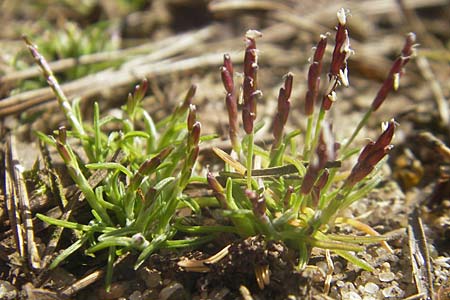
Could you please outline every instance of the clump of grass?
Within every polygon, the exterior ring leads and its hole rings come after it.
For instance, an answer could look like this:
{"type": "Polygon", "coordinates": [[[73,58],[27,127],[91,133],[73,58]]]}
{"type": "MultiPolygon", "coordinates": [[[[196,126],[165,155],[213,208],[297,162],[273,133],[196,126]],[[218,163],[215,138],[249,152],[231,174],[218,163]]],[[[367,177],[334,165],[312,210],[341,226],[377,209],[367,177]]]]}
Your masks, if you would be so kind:
{"type": "MultiPolygon", "coordinates": [[[[330,250],[366,270],[373,270],[372,266],[354,254],[365,250],[364,244],[381,243],[390,250],[384,238],[367,225],[355,220],[339,217],[339,213],[353,203],[361,199],[380,182],[379,167],[390,150],[396,124],[393,119],[384,123],[381,135],[374,141],[370,141],[362,150],[352,147],[352,143],[373,112],[377,110],[391,90],[396,90],[406,64],[414,53],[415,34],[407,34],[405,45],[370,107],[349,139],[339,142],[335,141],[332,131],[332,124],[326,121],[327,113],[337,101],[337,88],[349,85],[347,66],[347,61],[353,53],[346,24],[347,12],[343,8],[337,12],[338,20],[327,83],[321,96],[320,91],[322,67],[328,36],[322,35],[317,45],[309,67],[307,90],[304,103],[307,122],[303,150],[299,151],[296,138],[300,133],[299,129],[286,133],[284,129],[290,109],[294,77],[290,72],[285,76],[283,85],[279,91],[277,110],[272,123],[273,141],[269,149],[261,148],[254,143],[254,134],[265,124],[256,123],[258,99],[262,97],[257,81],[259,74],[256,40],[262,34],[251,29],[245,36],[246,46],[243,70],[243,80],[241,90],[234,80],[234,69],[230,56],[225,54],[221,74],[226,94],[225,98],[229,121],[229,134],[233,152],[228,153],[216,148],[215,152],[225,163],[225,170],[216,174],[208,173],[207,181],[222,209],[222,214],[230,219],[228,231],[235,232],[243,238],[262,234],[266,239],[283,241],[290,247],[298,250],[298,268],[302,269],[307,263],[313,246],[330,250]],[[369,236],[336,235],[330,231],[336,223],[348,223],[369,236]],[[342,162],[358,154],[357,161],[348,176],[341,168],[342,162]],[[240,139],[238,108],[242,110],[243,135],[240,139]]],[[[183,261],[179,264],[189,270],[208,270],[207,264],[217,262],[216,255],[213,261],[183,261]]],[[[178,229],[197,233],[211,232],[206,226],[183,226],[178,229]]],[[[226,251],[220,251],[220,257],[226,256],[226,251]]],[[[264,282],[261,277],[257,282],[264,282]]]]}
{"type": "MultiPolygon", "coordinates": [[[[118,44],[113,42],[110,36],[104,33],[107,31],[108,22],[100,22],[85,28],[80,28],[76,23],[66,22],[62,27],[55,31],[49,24],[42,23],[47,29],[42,33],[38,35],[31,33],[30,36],[37,44],[41,45],[39,53],[51,61],[69,58],[78,58],[84,55],[108,51],[116,50],[118,44]]],[[[108,67],[115,66],[116,62],[104,62],[87,65],[78,64],[60,73],[60,80],[67,81],[79,78],[83,76],[97,72],[108,67]]],[[[38,88],[46,85],[46,81],[36,77],[36,79],[28,79],[21,82],[17,90],[29,90],[38,88]]],[[[12,63],[17,70],[22,70],[30,67],[25,58],[26,53],[19,52],[12,63]]]]}
{"type": "MultiPolygon", "coordinates": [[[[341,142],[335,142],[330,123],[326,121],[327,114],[337,100],[338,87],[348,85],[347,61],[352,54],[346,21],[347,13],[342,9],[338,11],[338,22],[327,84],[324,93],[320,94],[322,67],[328,36],[322,35],[316,47],[308,73],[308,87],[305,97],[305,113],[307,120],[303,149],[298,149],[297,140],[300,130],[285,133],[285,125],[288,119],[294,82],[293,74],[288,73],[279,92],[277,110],[272,123],[273,141],[271,147],[265,149],[255,144],[255,133],[265,125],[257,122],[257,102],[263,95],[256,82],[259,74],[256,40],[262,35],[256,30],[247,31],[242,89],[235,83],[234,68],[230,56],[225,54],[221,74],[226,93],[225,98],[229,122],[229,134],[232,147],[231,154],[214,147],[214,151],[225,163],[225,169],[217,174],[208,173],[204,179],[192,175],[199,152],[199,142],[210,137],[200,137],[201,126],[196,117],[196,110],[192,102],[196,87],[190,89],[181,105],[168,117],[156,123],[140,105],[148,87],[145,80],[130,94],[119,118],[100,116],[98,104],[94,104],[94,121],[92,125],[82,119],[77,102],[69,104],[45,60],[30,41],[26,40],[29,50],[40,66],[48,83],[53,90],[71,128],[60,128],[55,137],[39,134],[40,138],[57,149],[66,165],[68,173],[81,191],[91,209],[92,219],[90,224],[54,219],[38,213],[38,217],[48,223],[78,231],[80,239],[60,254],[50,266],[55,267],[71,254],[85,246],[88,255],[108,249],[107,284],[111,282],[113,263],[118,256],[130,251],[139,253],[135,266],[139,267],[151,253],[158,249],[193,246],[212,240],[223,232],[232,232],[243,238],[262,234],[267,240],[280,240],[298,252],[298,268],[302,269],[307,263],[313,246],[330,250],[366,270],[373,270],[370,265],[355,254],[365,249],[364,244],[382,243],[389,249],[384,237],[368,226],[356,220],[339,217],[341,211],[362,198],[380,182],[379,167],[390,150],[396,124],[394,120],[387,121],[380,136],[361,149],[352,148],[352,143],[373,112],[377,110],[391,90],[396,90],[405,65],[414,53],[415,34],[409,34],[403,49],[370,107],[350,138],[341,142]],[[211,226],[187,224],[173,216],[181,205],[192,207],[195,213],[201,213],[201,205],[214,205],[230,221],[225,224],[211,226]],[[216,203],[185,195],[184,190],[194,180],[205,182],[213,192],[216,203]],[[336,235],[329,230],[336,223],[348,223],[369,236],[336,235]],[[348,175],[341,168],[342,162],[359,153],[357,161],[348,175]],[[96,170],[105,170],[103,177],[93,186],[88,178],[96,170]],[[76,142],[80,144],[88,161],[83,161],[72,146],[76,142]],[[107,133],[103,129],[109,123],[115,123],[121,129],[107,133]],[[184,239],[174,240],[176,231],[186,234],[184,239]],[[238,115],[240,108],[242,113],[242,135],[238,115]]],[[[207,264],[217,262],[227,253],[228,246],[209,260],[180,262],[187,270],[205,271],[207,264]]],[[[255,274],[262,274],[257,283],[267,282],[268,266],[255,266],[255,274]]]]}
{"type": "Polygon", "coordinates": [[[178,241],[171,240],[177,231],[170,223],[179,204],[189,201],[182,193],[191,178],[192,170],[198,157],[201,125],[196,118],[196,110],[192,102],[197,87],[192,86],[187,93],[184,100],[171,115],[156,124],[151,117],[141,106],[148,84],[146,80],[142,81],[128,97],[127,103],[122,108],[122,116],[101,118],[98,103],[94,103],[93,125],[85,121],[81,117],[78,102],[69,103],[47,63],[34,45],[26,38],[29,50],[43,71],[45,78],[57,97],[59,104],[67,119],[70,129],[61,127],[53,137],[38,133],[39,137],[49,145],[56,147],[67,168],[67,172],[81,191],[91,210],[92,220],[87,224],[77,223],[76,218],[70,221],[55,219],[37,213],[38,218],[48,223],[77,231],[80,239],[66,249],[54,260],[49,268],[54,268],[71,254],[85,246],[87,255],[108,248],[107,282],[109,286],[111,280],[113,263],[117,257],[129,251],[139,252],[135,267],[140,266],[151,253],[161,247],[177,247],[194,245],[212,238],[204,237],[178,241]],[[89,178],[97,170],[107,171],[96,185],[92,185],[89,178]],[[118,129],[107,133],[102,129],[113,122],[118,129]],[[78,153],[82,150],[88,161],[83,161],[78,153]],[[74,150],[73,144],[81,145],[81,149],[74,150]]]}

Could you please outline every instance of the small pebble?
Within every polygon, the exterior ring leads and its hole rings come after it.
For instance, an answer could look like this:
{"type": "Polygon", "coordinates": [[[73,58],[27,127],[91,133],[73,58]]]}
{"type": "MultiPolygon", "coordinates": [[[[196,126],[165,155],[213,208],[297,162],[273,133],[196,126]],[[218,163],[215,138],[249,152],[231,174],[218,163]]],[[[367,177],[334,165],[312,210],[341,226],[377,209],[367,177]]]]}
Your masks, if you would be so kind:
{"type": "Polygon", "coordinates": [[[340,274],[342,272],[343,266],[341,262],[338,261],[334,263],[334,273],[336,274],[340,274]]]}
{"type": "Polygon", "coordinates": [[[231,291],[227,288],[223,288],[219,290],[214,290],[209,294],[208,299],[216,300],[220,300],[225,299],[225,296],[231,291]]]}
{"type": "Polygon", "coordinates": [[[98,288],[97,291],[98,299],[106,300],[115,299],[122,297],[129,286],[129,282],[115,282],[111,284],[111,286],[109,292],[106,291],[104,286],[98,288]]]}
{"type": "Polygon", "coordinates": [[[373,277],[372,273],[367,271],[362,271],[360,277],[363,282],[366,282],[373,277]]]}
{"type": "Polygon", "coordinates": [[[378,247],[375,251],[379,257],[382,257],[386,255],[387,253],[385,249],[381,247],[378,247]]]}
{"type": "Polygon", "coordinates": [[[145,290],[142,294],[142,299],[158,299],[158,291],[157,291],[153,289],[149,289],[145,290]]]}
{"type": "Polygon", "coordinates": [[[345,285],[344,289],[347,289],[349,291],[356,291],[356,289],[353,283],[351,282],[346,282],[345,285]]]}
{"type": "Polygon", "coordinates": [[[162,284],[162,280],[160,272],[156,270],[148,268],[149,267],[144,267],[139,271],[139,275],[140,277],[144,282],[147,288],[154,288],[162,284]]]}
{"type": "Polygon", "coordinates": [[[364,291],[369,294],[374,294],[378,292],[379,291],[379,287],[375,283],[369,282],[364,286],[364,291]]]}
{"type": "Polygon", "coordinates": [[[136,291],[134,292],[129,296],[129,300],[139,300],[143,299],[142,297],[142,293],[140,291],[136,291]]]}
{"type": "Polygon", "coordinates": [[[353,300],[362,300],[361,296],[357,293],[353,291],[348,291],[350,292],[341,292],[342,299],[353,300]]]}
{"type": "Polygon", "coordinates": [[[316,264],[316,265],[320,270],[323,275],[326,275],[328,271],[328,267],[326,262],[321,261],[316,264]]]}
{"type": "Polygon", "coordinates": [[[346,284],[342,281],[340,280],[336,282],[336,286],[340,288],[341,288],[346,284]]]}
{"type": "Polygon", "coordinates": [[[159,299],[162,300],[166,300],[185,299],[185,293],[183,285],[178,282],[172,282],[167,286],[160,291],[159,295],[159,299]]]}
{"type": "Polygon", "coordinates": [[[382,271],[385,272],[390,271],[390,263],[388,262],[384,262],[381,266],[382,271]]]}
{"type": "Polygon", "coordinates": [[[16,299],[17,295],[17,291],[13,285],[7,281],[0,280],[0,299],[10,300],[11,299],[16,299]]]}
{"type": "Polygon", "coordinates": [[[389,286],[391,287],[384,288],[382,291],[383,296],[387,298],[402,298],[404,295],[404,291],[402,290],[397,286],[389,286]]]}
{"type": "Polygon", "coordinates": [[[395,279],[395,275],[394,273],[389,271],[390,272],[383,272],[378,275],[379,280],[382,282],[389,282],[394,280],[395,279]]]}

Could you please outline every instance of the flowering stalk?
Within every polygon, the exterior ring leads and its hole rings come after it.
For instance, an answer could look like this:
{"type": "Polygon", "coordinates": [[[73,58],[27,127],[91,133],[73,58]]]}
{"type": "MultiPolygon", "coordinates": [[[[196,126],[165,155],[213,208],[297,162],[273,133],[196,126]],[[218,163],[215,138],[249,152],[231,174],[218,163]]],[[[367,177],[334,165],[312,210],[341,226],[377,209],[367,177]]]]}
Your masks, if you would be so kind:
{"type": "MultiPolygon", "coordinates": [[[[181,117],[189,108],[195,95],[197,88],[196,84],[192,84],[186,94],[182,103],[177,107],[175,111],[172,115],[172,120],[181,117]]],[[[170,121],[170,120],[171,119],[167,120],[170,121]]]]}
{"type": "Polygon", "coordinates": [[[404,46],[399,57],[394,62],[388,75],[372,103],[371,109],[375,112],[381,105],[384,101],[391,90],[395,91],[398,89],[400,77],[404,74],[404,68],[412,56],[415,52],[415,45],[416,37],[414,33],[409,33],[406,38],[404,46]]]}
{"type": "Polygon", "coordinates": [[[413,33],[409,33],[406,37],[404,46],[399,57],[395,60],[385,80],[376,95],[373,101],[371,106],[365,114],[361,120],[350,138],[346,143],[343,148],[345,151],[349,146],[370,117],[372,113],[376,111],[380,107],[387,97],[391,90],[397,91],[399,85],[399,81],[401,77],[404,73],[404,69],[405,65],[409,62],[410,58],[415,54],[416,39],[416,35],[413,33]]]}
{"type": "Polygon", "coordinates": [[[375,142],[371,141],[364,147],[358,158],[356,165],[352,169],[351,173],[344,183],[343,188],[350,188],[367,176],[374,168],[382,158],[386,156],[389,151],[393,148],[393,145],[390,145],[394,134],[395,128],[395,122],[392,118],[392,120],[388,122],[384,131],[380,136],[375,142]]]}
{"type": "Polygon", "coordinates": [[[143,99],[147,91],[148,87],[148,81],[147,79],[143,79],[140,84],[135,87],[134,93],[129,93],[128,96],[126,108],[127,113],[132,121],[134,122],[134,121],[136,117],[137,110],[136,110],[139,104],[143,99]]]}
{"type": "Polygon", "coordinates": [[[64,162],[67,168],[69,174],[84,195],[90,206],[100,217],[102,221],[107,225],[113,224],[112,223],[106,210],[99,202],[93,189],[86,178],[83,174],[78,164],[77,159],[70,147],[66,142],[66,131],[63,126],[59,131],[60,132],[58,140],[56,142],[56,146],[57,150],[64,162]]]}
{"type": "Polygon", "coordinates": [[[274,118],[273,127],[273,133],[274,139],[271,150],[271,155],[273,156],[275,150],[279,148],[281,144],[282,140],[284,127],[287,121],[288,116],[290,108],[290,98],[292,90],[293,77],[293,73],[288,73],[285,78],[284,86],[280,88],[278,99],[277,113],[274,118]]]}
{"type": "Polygon", "coordinates": [[[23,38],[31,54],[36,62],[40,67],[47,82],[50,87],[55,95],[58,102],[60,108],[62,109],[67,120],[72,127],[72,131],[76,133],[80,138],[84,149],[89,159],[92,160],[95,158],[95,150],[89,140],[89,138],[82,124],[81,117],[77,111],[73,109],[70,102],[63,91],[58,81],[45,58],[39,53],[37,46],[33,44],[31,40],[25,35],[23,38]]]}
{"type": "Polygon", "coordinates": [[[187,120],[187,124],[188,134],[187,143],[186,158],[182,170],[179,184],[180,190],[184,189],[188,183],[190,176],[191,178],[192,171],[199,153],[199,142],[200,138],[201,124],[196,119],[196,109],[194,105],[189,105],[189,112],[187,120]]]}
{"type": "Polygon", "coordinates": [[[247,152],[247,188],[251,190],[251,183],[252,181],[251,172],[253,164],[254,130],[254,121],[256,118],[256,99],[261,96],[261,91],[257,90],[257,71],[258,67],[257,60],[258,59],[255,38],[261,36],[261,33],[255,30],[250,30],[246,32],[245,40],[247,45],[245,53],[244,62],[243,98],[243,103],[242,116],[244,129],[248,137],[247,152]]]}
{"type": "Polygon", "coordinates": [[[229,54],[224,54],[224,62],[221,68],[221,75],[223,84],[226,91],[226,107],[228,112],[229,128],[229,134],[233,150],[237,153],[240,153],[240,144],[238,138],[238,116],[237,101],[235,91],[233,73],[233,67],[231,59],[229,54]]]}
{"type": "Polygon", "coordinates": [[[323,97],[320,111],[316,121],[315,134],[311,149],[313,149],[317,144],[320,132],[320,129],[326,113],[337,99],[336,92],[336,88],[340,85],[348,86],[349,84],[348,78],[347,61],[349,57],[353,54],[353,50],[350,47],[350,41],[346,22],[347,12],[342,8],[337,12],[338,24],[335,39],[335,46],[333,52],[330,70],[328,75],[329,79],[329,83],[327,91],[323,97]]]}
{"type": "Polygon", "coordinates": [[[24,40],[31,54],[40,67],[47,82],[56,96],[60,107],[62,108],[65,115],[68,121],[72,127],[75,132],[82,137],[86,137],[86,133],[82,125],[76,116],[71,106],[69,101],[64,93],[61,88],[58,82],[46,60],[39,52],[36,45],[34,45],[28,37],[24,36],[24,40]]]}
{"type": "Polygon", "coordinates": [[[139,188],[146,178],[151,174],[155,172],[162,162],[172,151],[173,147],[169,146],[161,151],[161,152],[152,158],[147,160],[142,163],[137,171],[131,179],[125,195],[123,201],[127,220],[130,224],[135,218],[135,211],[136,194],[139,188]]]}
{"type": "Polygon", "coordinates": [[[262,196],[257,194],[255,191],[246,189],[248,190],[245,190],[245,194],[252,204],[253,212],[256,217],[264,223],[269,222],[268,218],[266,214],[266,210],[267,206],[265,200],[262,196]]]}
{"type": "Polygon", "coordinates": [[[257,53],[255,37],[260,36],[259,32],[253,30],[249,30],[246,34],[246,38],[245,36],[247,46],[246,48],[244,60],[244,69],[243,92],[243,104],[242,115],[244,128],[245,132],[249,135],[253,133],[254,120],[256,119],[256,103],[257,81],[257,53]]]}
{"type": "MultiPolygon", "coordinates": [[[[223,209],[228,209],[228,206],[224,188],[221,185],[215,177],[211,172],[207,172],[207,181],[209,186],[212,190],[216,199],[220,202],[219,203],[223,209]]],[[[234,205],[235,210],[238,207],[234,205]]]]}
{"type": "Polygon", "coordinates": [[[320,192],[320,191],[325,185],[328,179],[328,175],[322,176],[321,174],[319,182],[315,185],[315,184],[319,177],[320,173],[324,174],[323,172],[327,173],[326,169],[325,169],[327,162],[334,160],[336,156],[336,149],[333,136],[332,137],[331,129],[329,124],[325,122],[322,127],[318,143],[315,154],[311,159],[301,185],[300,190],[300,195],[299,199],[294,207],[294,211],[298,210],[302,201],[305,196],[310,194],[313,188],[316,187],[316,193],[320,192]]]}
{"type": "Polygon", "coordinates": [[[316,213],[307,230],[312,234],[313,232],[317,231],[321,224],[327,224],[336,212],[340,209],[353,188],[357,183],[362,182],[363,179],[372,172],[375,167],[387,154],[392,148],[391,142],[395,131],[395,122],[393,119],[388,122],[384,131],[375,142],[371,141],[364,147],[359,156],[356,164],[352,169],[351,173],[344,183],[336,197],[324,207],[321,207],[316,213]]]}
{"type": "Polygon", "coordinates": [[[304,150],[303,155],[304,159],[308,159],[308,152],[310,148],[310,141],[312,132],[313,118],[314,108],[317,98],[319,90],[320,84],[320,77],[322,69],[322,61],[325,51],[327,43],[327,35],[321,35],[320,38],[321,38],[316,47],[315,52],[313,56],[313,60],[309,68],[307,82],[308,80],[308,89],[305,96],[305,113],[308,117],[306,133],[305,135],[304,150]]]}
{"type": "Polygon", "coordinates": [[[321,192],[324,188],[325,187],[327,182],[328,182],[329,176],[330,173],[328,169],[324,169],[322,174],[318,179],[315,184],[312,191],[312,198],[313,202],[316,207],[319,203],[320,195],[321,197],[321,192]]]}

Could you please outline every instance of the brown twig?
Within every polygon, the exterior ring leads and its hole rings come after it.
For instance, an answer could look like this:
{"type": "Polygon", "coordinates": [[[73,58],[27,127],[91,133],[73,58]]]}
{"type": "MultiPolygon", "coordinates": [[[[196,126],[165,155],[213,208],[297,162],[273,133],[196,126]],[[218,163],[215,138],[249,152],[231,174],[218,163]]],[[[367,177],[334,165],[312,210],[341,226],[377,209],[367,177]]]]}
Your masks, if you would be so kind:
{"type": "MultiPolygon", "coordinates": [[[[213,25],[200,31],[184,33],[180,35],[172,36],[161,41],[145,43],[138,46],[128,48],[114,51],[94,53],[81,56],[77,58],[67,58],[51,62],[47,65],[56,73],[61,72],[76,66],[94,64],[104,62],[111,62],[121,60],[129,61],[130,57],[139,56],[130,62],[130,67],[134,65],[138,65],[144,62],[147,63],[153,61],[157,61],[174,55],[192,46],[199,41],[210,36],[212,30],[214,30],[213,25]],[[148,52],[149,54],[142,56],[148,52]]],[[[34,66],[23,70],[12,72],[0,77],[0,83],[4,84],[15,81],[23,80],[35,77],[40,76],[41,72],[39,66],[34,66]]]]}
{"type": "Polygon", "coordinates": [[[19,246],[18,249],[22,256],[28,259],[29,265],[34,269],[41,269],[41,260],[39,255],[34,237],[34,228],[32,220],[32,216],[30,208],[30,204],[23,174],[23,168],[19,163],[19,159],[15,147],[15,137],[11,136],[8,141],[7,164],[8,181],[12,179],[12,181],[8,183],[8,186],[13,186],[7,198],[12,197],[8,206],[8,211],[11,209],[12,211],[8,213],[10,217],[10,221],[13,226],[15,223],[15,231],[16,242],[19,246]],[[22,232],[24,232],[25,236],[22,236],[22,232]],[[26,252],[25,249],[25,245],[26,243],[26,252]]]}
{"type": "Polygon", "coordinates": [[[410,256],[412,267],[412,273],[418,294],[424,295],[426,299],[435,299],[435,296],[433,286],[433,280],[431,268],[432,268],[428,248],[427,241],[421,219],[419,215],[419,209],[416,207],[409,217],[408,232],[410,256]]]}

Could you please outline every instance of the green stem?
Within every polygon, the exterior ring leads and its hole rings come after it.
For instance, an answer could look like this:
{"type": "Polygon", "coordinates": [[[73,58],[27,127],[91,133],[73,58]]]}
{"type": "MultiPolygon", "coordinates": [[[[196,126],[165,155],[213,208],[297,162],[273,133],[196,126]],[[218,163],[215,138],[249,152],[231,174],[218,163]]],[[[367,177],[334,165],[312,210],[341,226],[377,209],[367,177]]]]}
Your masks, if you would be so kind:
{"type": "Polygon", "coordinates": [[[313,123],[314,115],[312,114],[308,116],[306,133],[305,134],[305,139],[303,151],[303,160],[307,161],[310,151],[310,147],[313,123]]]}
{"type": "Polygon", "coordinates": [[[347,141],[341,151],[341,152],[343,155],[349,146],[353,141],[355,139],[359,132],[362,128],[367,122],[371,115],[374,109],[370,108],[368,110],[360,121],[349,140],[347,141]]]}
{"type": "Polygon", "coordinates": [[[254,132],[253,132],[248,135],[247,158],[247,175],[247,188],[250,189],[251,189],[252,185],[252,172],[254,144],[254,132]]]}
{"type": "Polygon", "coordinates": [[[296,217],[298,216],[301,205],[303,203],[304,199],[304,195],[301,193],[299,193],[297,198],[293,206],[293,212],[294,212],[296,217]]]}
{"type": "MultiPolygon", "coordinates": [[[[331,170],[328,176],[328,180],[324,187],[322,188],[322,192],[320,192],[326,194],[328,190],[333,182],[333,181],[338,169],[331,169],[331,170]]],[[[321,197],[319,200],[318,209],[323,209],[325,205],[325,197],[321,197]]]]}
{"type": "Polygon", "coordinates": [[[315,125],[314,137],[313,141],[309,150],[309,153],[312,153],[317,145],[320,134],[321,127],[324,119],[325,118],[326,110],[325,111],[322,107],[317,118],[316,127],[315,125]]]}
{"type": "Polygon", "coordinates": [[[109,248],[107,264],[107,269],[105,279],[106,291],[109,292],[111,288],[112,279],[113,273],[113,267],[116,256],[115,252],[116,248],[117,247],[113,246],[109,248]]]}

